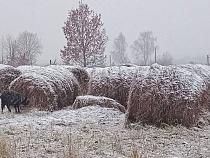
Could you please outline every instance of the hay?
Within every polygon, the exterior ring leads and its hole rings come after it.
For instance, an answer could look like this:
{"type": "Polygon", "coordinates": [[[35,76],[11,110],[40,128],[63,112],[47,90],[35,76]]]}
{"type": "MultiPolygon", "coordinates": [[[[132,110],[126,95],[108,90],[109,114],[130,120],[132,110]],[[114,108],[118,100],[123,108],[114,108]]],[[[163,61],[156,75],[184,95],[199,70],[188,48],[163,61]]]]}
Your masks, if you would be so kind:
{"type": "Polygon", "coordinates": [[[89,85],[90,77],[87,71],[84,69],[80,67],[69,66],[65,65],[64,66],[62,65],[63,66],[55,65],[49,65],[51,66],[47,66],[49,67],[57,70],[62,72],[63,70],[62,71],[60,70],[61,68],[66,69],[71,73],[73,73],[74,77],[76,78],[78,83],[79,83],[79,95],[86,95],[89,89],[89,85]]]}
{"type": "Polygon", "coordinates": [[[21,74],[20,70],[17,69],[13,67],[8,65],[4,65],[0,64],[0,93],[4,90],[8,88],[9,84],[16,78],[21,75],[21,74]]]}
{"type": "Polygon", "coordinates": [[[92,96],[88,95],[86,96],[78,96],[75,101],[73,105],[73,108],[76,109],[88,106],[95,106],[97,105],[103,107],[110,108],[114,108],[119,110],[124,113],[125,113],[125,109],[124,106],[123,106],[114,100],[106,97],[92,96]]]}
{"type": "Polygon", "coordinates": [[[133,79],[136,74],[140,75],[139,78],[146,71],[147,67],[128,67],[123,66],[119,67],[114,67],[108,68],[110,67],[104,68],[89,68],[88,71],[91,77],[90,85],[90,89],[88,93],[90,95],[99,96],[103,96],[114,99],[115,100],[121,104],[126,108],[127,108],[127,104],[129,92],[133,79]]]}
{"type": "Polygon", "coordinates": [[[11,83],[10,88],[10,89],[15,90],[21,93],[28,94],[29,99],[30,101],[32,100],[31,104],[30,102],[31,107],[36,107],[41,110],[49,110],[51,111],[60,109],[67,106],[72,105],[77,96],[80,94],[79,87],[79,85],[76,78],[74,77],[73,73],[69,72],[66,68],[62,67],[59,68],[59,70],[51,67],[26,66],[19,67],[23,73],[23,75],[22,75],[13,82],[11,83]],[[40,97],[44,97],[43,99],[39,99],[40,97]],[[27,83],[30,81],[30,84],[27,83]]]}
{"type": "Polygon", "coordinates": [[[33,73],[24,74],[20,76],[11,83],[9,88],[12,90],[14,90],[20,93],[24,96],[27,96],[30,101],[30,102],[27,108],[36,108],[40,110],[48,110],[52,111],[58,109],[57,99],[58,97],[56,94],[55,89],[56,89],[53,85],[48,82],[48,78],[45,76],[40,75],[33,73]]]}
{"type": "MultiPolygon", "coordinates": [[[[129,95],[128,108],[126,116],[126,123],[132,122],[134,123],[139,122],[149,124],[153,124],[158,126],[164,123],[171,125],[181,124],[188,127],[195,125],[201,116],[203,108],[204,100],[201,96],[202,92],[206,90],[208,81],[206,80],[207,78],[196,71],[196,67],[190,69],[190,65],[188,66],[172,66],[164,67],[157,65],[152,65],[146,77],[142,79],[136,79],[131,88],[129,95]]],[[[210,73],[205,74],[210,76],[210,73]]]]}

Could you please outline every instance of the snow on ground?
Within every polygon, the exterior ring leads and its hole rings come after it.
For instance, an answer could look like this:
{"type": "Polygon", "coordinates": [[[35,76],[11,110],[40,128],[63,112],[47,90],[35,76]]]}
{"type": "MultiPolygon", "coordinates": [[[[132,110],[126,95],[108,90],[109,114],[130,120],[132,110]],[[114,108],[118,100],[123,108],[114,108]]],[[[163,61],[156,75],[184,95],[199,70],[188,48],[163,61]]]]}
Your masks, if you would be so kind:
{"type": "Polygon", "coordinates": [[[122,122],[125,118],[124,114],[116,110],[109,108],[101,108],[98,106],[87,106],[89,107],[84,107],[77,110],[74,110],[70,108],[68,108],[54,112],[40,111],[35,110],[28,113],[18,114],[8,114],[8,113],[1,116],[0,122],[0,126],[6,127],[11,126],[17,126],[18,128],[27,126],[31,126],[34,129],[45,129],[45,128],[53,125],[58,126],[58,130],[60,125],[65,126],[77,124],[79,124],[83,122],[99,124],[107,124],[112,125],[122,123],[122,122]]]}
{"type": "Polygon", "coordinates": [[[135,125],[132,129],[124,129],[124,123],[125,115],[117,110],[108,108],[104,108],[97,106],[90,106],[74,110],[68,107],[62,110],[53,112],[35,111],[31,111],[27,113],[18,114],[8,113],[6,110],[5,113],[0,115],[0,136],[7,140],[7,142],[12,144],[15,149],[15,157],[20,158],[63,158],[71,157],[75,158],[79,157],[84,158],[128,158],[137,151],[140,156],[147,158],[153,157],[156,158],[162,157],[167,158],[172,157],[187,158],[210,157],[210,126],[207,126],[202,129],[196,128],[188,129],[180,126],[176,127],[167,127],[163,129],[150,126],[135,125]]]}
{"type": "MultiPolygon", "coordinates": [[[[189,129],[181,126],[175,127],[167,126],[163,129],[152,126],[133,125],[132,129],[124,129],[125,115],[117,110],[113,109],[96,106],[90,106],[74,110],[69,107],[55,112],[47,112],[34,110],[20,114],[9,113],[5,110],[4,114],[0,114],[0,140],[3,139],[12,146],[10,148],[14,153],[15,157],[20,158],[95,158],[130,158],[136,151],[140,157],[149,158],[170,158],[206,158],[210,157],[210,126],[205,126],[201,129],[196,127],[189,129]]],[[[210,71],[209,67],[198,65],[186,65],[176,67],[176,71],[186,75],[181,80],[187,84],[194,93],[198,92],[205,89],[207,81],[210,75],[210,71]]],[[[142,77],[147,76],[152,67],[155,73],[159,73],[164,67],[155,64],[150,67],[118,67],[106,68],[107,70],[100,68],[86,69],[90,74],[94,75],[99,82],[102,75],[107,75],[115,77],[128,77],[133,76],[137,71],[142,77]]]]}

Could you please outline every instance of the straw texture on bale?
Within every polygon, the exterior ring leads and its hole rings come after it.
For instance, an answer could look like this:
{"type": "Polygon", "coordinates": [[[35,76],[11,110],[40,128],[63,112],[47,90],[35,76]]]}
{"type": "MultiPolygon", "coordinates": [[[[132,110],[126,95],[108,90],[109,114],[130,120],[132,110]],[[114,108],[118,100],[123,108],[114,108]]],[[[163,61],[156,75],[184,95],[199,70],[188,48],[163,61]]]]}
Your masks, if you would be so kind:
{"type": "Polygon", "coordinates": [[[0,64],[0,93],[4,90],[8,88],[9,84],[16,78],[21,75],[21,74],[20,70],[17,69],[13,67],[8,65],[4,65],[0,64]]]}
{"type": "Polygon", "coordinates": [[[41,110],[49,110],[51,111],[60,109],[66,106],[72,105],[77,96],[81,94],[80,87],[79,83],[73,73],[70,71],[64,66],[49,66],[45,67],[33,66],[20,66],[22,67],[18,67],[21,71],[23,74],[18,78],[11,83],[10,88],[10,89],[15,90],[21,93],[27,94],[29,98],[31,107],[36,107],[41,110]],[[43,100],[39,99],[40,96],[45,98],[43,100]],[[28,83],[30,83],[29,87],[28,83]],[[34,91],[32,90],[35,89],[34,91]]]}
{"type": "Polygon", "coordinates": [[[96,105],[103,107],[110,108],[114,108],[119,110],[124,113],[126,112],[125,107],[120,104],[114,100],[106,97],[92,96],[89,95],[85,96],[78,96],[75,101],[73,105],[73,108],[76,109],[88,106],[98,106],[96,105]]]}
{"type": "Polygon", "coordinates": [[[80,90],[79,94],[82,95],[86,95],[89,89],[89,85],[90,77],[87,71],[84,69],[80,67],[68,66],[67,65],[63,66],[55,65],[50,65],[52,66],[47,66],[49,67],[57,70],[60,71],[59,69],[62,68],[64,68],[68,70],[68,72],[69,70],[71,74],[72,72],[75,78],[76,78],[78,83],[79,83],[79,92],[80,90]]]}
{"type": "Polygon", "coordinates": [[[90,68],[86,71],[88,71],[91,78],[90,84],[90,88],[88,94],[90,95],[99,96],[103,96],[114,99],[126,108],[127,108],[127,104],[130,87],[132,82],[135,75],[139,72],[138,75],[143,75],[143,72],[148,68],[144,67],[129,67],[123,66],[119,67],[115,66],[116,67],[96,68],[90,68]]]}
{"type": "Polygon", "coordinates": [[[149,124],[154,124],[158,126],[163,123],[173,125],[181,124],[188,127],[194,126],[201,116],[203,107],[202,107],[200,94],[206,90],[208,84],[207,77],[208,74],[210,78],[210,73],[207,73],[206,76],[202,76],[198,71],[199,66],[188,65],[184,66],[162,66],[155,64],[150,67],[148,74],[142,79],[136,78],[132,86],[129,94],[128,109],[126,114],[126,118],[127,122],[139,122],[149,124]]]}
{"type": "Polygon", "coordinates": [[[30,102],[27,108],[36,108],[40,110],[47,110],[52,111],[58,109],[58,106],[57,101],[58,95],[56,94],[54,85],[51,84],[47,81],[49,80],[46,76],[35,74],[37,73],[25,73],[27,74],[23,74],[16,79],[11,83],[9,88],[12,90],[14,90],[20,93],[24,96],[27,96],[30,101],[30,102]]]}

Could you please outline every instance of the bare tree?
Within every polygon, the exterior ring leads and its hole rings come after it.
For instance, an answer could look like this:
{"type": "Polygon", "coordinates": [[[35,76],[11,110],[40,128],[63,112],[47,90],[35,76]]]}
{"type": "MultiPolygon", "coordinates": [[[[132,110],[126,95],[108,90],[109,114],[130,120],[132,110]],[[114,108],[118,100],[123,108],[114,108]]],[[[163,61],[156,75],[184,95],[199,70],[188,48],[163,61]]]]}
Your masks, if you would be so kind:
{"type": "Polygon", "coordinates": [[[17,45],[16,40],[11,36],[13,35],[8,35],[4,38],[2,35],[1,42],[1,53],[2,63],[4,64],[8,64],[13,66],[17,66],[17,45]]]}
{"type": "Polygon", "coordinates": [[[5,59],[4,46],[4,38],[2,35],[1,38],[0,43],[1,41],[0,46],[0,55],[1,57],[0,62],[1,64],[5,64],[5,59]]]}
{"type": "Polygon", "coordinates": [[[25,31],[21,33],[20,33],[17,39],[18,51],[19,65],[23,65],[28,64],[26,65],[31,65],[35,63],[36,63],[37,54],[38,55],[42,53],[42,45],[41,41],[38,37],[36,33],[32,33],[25,31]]]}
{"type": "Polygon", "coordinates": [[[128,63],[129,61],[129,60],[126,54],[126,49],[127,45],[125,37],[121,32],[116,39],[114,41],[114,51],[111,52],[113,59],[113,61],[115,65],[119,65],[124,63],[128,63]]]}
{"type": "Polygon", "coordinates": [[[12,37],[11,35],[7,35],[5,39],[2,35],[1,42],[1,63],[6,64],[13,65],[11,66],[27,65],[31,65],[35,63],[36,62],[36,58],[38,54],[42,53],[42,46],[41,42],[38,38],[37,34],[30,33],[26,31],[20,33],[17,38],[12,37]]]}
{"type": "Polygon", "coordinates": [[[155,47],[156,37],[154,37],[152,32],[150,31],[146,32],[141,32],[139,35],[138,39],[134,41],[133,45],[131,47],[132,51],[136,54],[134,54],[136,58],[136,59],[140,60],[140,57],[142,57],[144,62],[144,65],[147,65],[148,63],[148,61],[150,57],[154,52],[155,47]]]}
{"type": "Polygon", "coordinates": [[[173,63],[173,59],[170,53],[168,52],[164,52],[166,53],[163,53],[161,58],[157,61],[157,63],[165,66],[170,65],[174,64],[173,63]]]}
{"type": "Polygon", "coordinates": [[[64,46],[64,48],[61,52],[61,57],[62,59],[65,64],[70,64],[75,63],[84,66],[100,65],[104,63],[105,59],[104,53],[105,49],[105,44],[106,44],[108,40],[105,29],[102,29],[103,24],[101,21],[101,14],[95,14],[93,10],[89,10],[89,8],[87,4],[82,4],[82,2],[79,2],[79,8],[75,9],[76,10],[72,9],[68,14],[68,16],[64,27],[62,28],[66,39],[67,39],[67,46],[64,46]]]}

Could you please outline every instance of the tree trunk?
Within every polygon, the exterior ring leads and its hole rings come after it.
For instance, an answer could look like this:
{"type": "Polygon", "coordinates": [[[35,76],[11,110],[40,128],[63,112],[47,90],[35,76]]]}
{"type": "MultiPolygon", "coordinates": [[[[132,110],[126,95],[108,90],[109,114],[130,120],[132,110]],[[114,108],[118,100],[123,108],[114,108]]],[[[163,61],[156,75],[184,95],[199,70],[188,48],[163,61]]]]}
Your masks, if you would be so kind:
{"type": "Polygon", "coordinates": [[[84,63],[84,67],[86,67],[87,66],[86,61],[85,51],[84,53],[83,51],[83,57],[84,61],[83,65],[84,63]]]}

